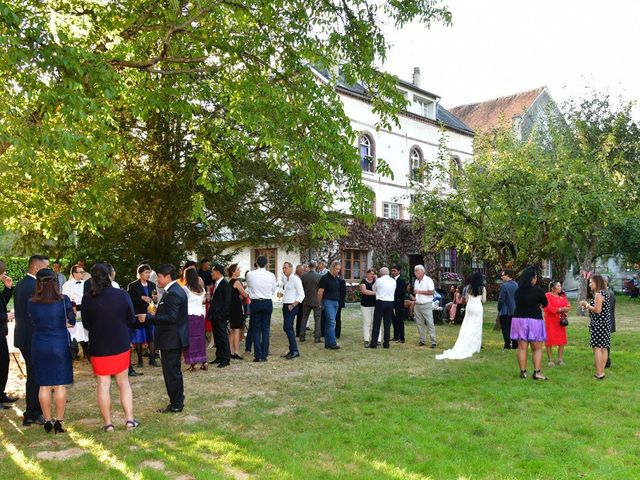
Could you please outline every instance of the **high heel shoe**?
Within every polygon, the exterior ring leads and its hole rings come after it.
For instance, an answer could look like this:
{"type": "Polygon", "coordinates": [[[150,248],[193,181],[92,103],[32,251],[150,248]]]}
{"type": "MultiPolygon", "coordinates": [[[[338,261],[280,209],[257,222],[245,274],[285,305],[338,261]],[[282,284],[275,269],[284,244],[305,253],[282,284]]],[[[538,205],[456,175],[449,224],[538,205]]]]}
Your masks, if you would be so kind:
{"type": "Polygon", "coordinates": [[[65,433],[65,431],[62,426],[63,420],[55,420],[54,424],[53,425],[54,434],[61,433],[65,433]]]}
{"type": "Polygon", "coordinates": [[[520,373],[520,378],[525,379],[527,378],[527,370],[521,370],[520,373]]]}
{"type": "Polygon", "coordinates": [[[53,425],[52,420],[47,420],[44,424],[43,426],[46,433],[50,433],[53,428],[53,425]]]}

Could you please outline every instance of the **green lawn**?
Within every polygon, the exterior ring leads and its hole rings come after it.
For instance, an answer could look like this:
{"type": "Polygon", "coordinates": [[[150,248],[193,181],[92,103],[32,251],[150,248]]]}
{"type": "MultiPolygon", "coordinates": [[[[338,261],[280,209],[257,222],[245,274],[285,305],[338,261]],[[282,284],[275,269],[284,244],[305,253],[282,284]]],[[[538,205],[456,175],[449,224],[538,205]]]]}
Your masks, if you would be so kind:
{"type": "MultiPolygon", "coordinates": [[[[485,306],[484,350],[469,361],[435,361],[435,351],[418,347],[416,327],[407,322],[407,344],[366,351],[362,345],[359,307],[347,308],[341,351],[328,351],[310,341],[301,345],[302,358],[289,362],[278,357],[286,351],[279,310],[274,316],[272,354],[268,363],[235,362],[230,369],[185,373],[187,402],[184,413],[170,416],[153,413],[167,401],[160,371],[144,367],[145,376],[133,379],[136,416],[143,424],[136,432],[125,432],[119,406],[115,407],[118,430],[112,434],[102,433],[89,366],[76,367],[76,383],[69,391],[67,422],[70,434],[54,436],[37,427],[21,428],[18,411],[10,410],[0,412],[0,478],[108,478],[153,479],[258,478],[325,479],[329,478],[384,479],[640,479],[640,446],[638,356],[640,337],[640,303],[618,300],[619,332],[613,336],[613,365],[603,382],[595,381],[586,320],[572,316],[564,367],[542,369],[551,379],[545,383],[519,379],[514,352],[501,350],[502,338],[493,328],[495,304],[485,306]]],[[[454,344],[458,326],[437,326],[438,353],[454,344]]]]}

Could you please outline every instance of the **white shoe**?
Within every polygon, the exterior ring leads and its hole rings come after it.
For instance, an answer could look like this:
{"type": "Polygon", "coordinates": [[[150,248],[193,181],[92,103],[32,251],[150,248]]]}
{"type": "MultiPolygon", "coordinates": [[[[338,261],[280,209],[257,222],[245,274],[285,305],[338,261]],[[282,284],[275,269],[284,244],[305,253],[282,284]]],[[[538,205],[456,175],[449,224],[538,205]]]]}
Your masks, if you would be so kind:
{"type": "Polygon", "coordinates": [[[552,361],[549,361],[548,364],[549,367],[554,367],[555,365],[556,364],[552,361]]]}

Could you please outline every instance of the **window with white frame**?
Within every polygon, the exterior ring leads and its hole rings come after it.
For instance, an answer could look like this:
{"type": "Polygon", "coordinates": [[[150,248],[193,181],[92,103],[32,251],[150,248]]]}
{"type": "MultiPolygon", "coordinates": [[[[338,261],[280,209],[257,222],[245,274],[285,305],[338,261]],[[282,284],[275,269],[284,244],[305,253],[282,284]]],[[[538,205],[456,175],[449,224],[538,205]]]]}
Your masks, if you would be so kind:
{"type": "Polygon", "coordinates": [[[372,138],[367,134],[362,134],[359,138],[359,152],[362,170],[366,172],[374,172],[374,157],[373,155],[374,147],[372,138]]]}
{"type": "Polygon", "coordinates": [[[383,217],[393,219],[401,219],[401,205],[397,203],[383,202],[383,217]]]}
{"type": "Polygon", "coordinates": [[[412,181],[417,182],[423,182],[423,160],[422,153],[419,148],[413,147],[410,151],[410,176],[412,181]]]}
{"type": "Polygon", "coordinates": [[[552,263],[551,259],[547,259],[543,262],[542,271],[542,277],[545,278],[552,278],[553,272],[552,267],[552,263]]]}
{"type": "Polygon", "coordinates": [[[485,265],[483,260],[479,260],[478,258],[474,256],[471,260],[471,270],[480,272],[484,274],[485,272],[485,265]]]}

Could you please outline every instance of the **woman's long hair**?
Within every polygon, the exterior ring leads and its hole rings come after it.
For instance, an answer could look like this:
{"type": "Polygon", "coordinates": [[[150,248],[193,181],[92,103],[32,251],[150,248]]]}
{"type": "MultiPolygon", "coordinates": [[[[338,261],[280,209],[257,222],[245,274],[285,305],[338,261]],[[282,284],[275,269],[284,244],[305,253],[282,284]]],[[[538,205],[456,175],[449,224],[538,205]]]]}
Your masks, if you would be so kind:
{"type": "Polygon", "coordinates": [[[36,288],[35,293],[31,299],[34,303],[54,303],[62,300],[63,296],[60,292],[58,282],[54,271],[47,268],[37,272],[36,277],[36,288]]]}
{"type": "Polygon", "coordinates": [[[523,270],[519,279],[518,284],[519,288],[526,288],[532,286],[533,279],[537,277],[537,269],[533,266],[528,266],[523,270]]]}
{"type": "Polygon", "coordinates": [[[482,274],[479,272],[473,272],[467,279],[467,284],[470,288],[472,296],[477,296],[481,295],[484,284],[484,280],[482,274]]]}
{"type": "Polygon", "coordinates": [[[102,293],[104,289],[112,286],[110,275],[110,270],[108,265],[104,263],[98,263],[93,265],[90,272],[92,277],[91,278],[91,287],[89,293],[92,297],[96,297],[102,293]]]}
{"type": "Polygon", "coordinates": [[[187,288],[191,291],[198,294],[202,293],[204,291],[200,283],[200,278],[195,268],[188,268],[183,272],[184,274],[187,288]]]}

